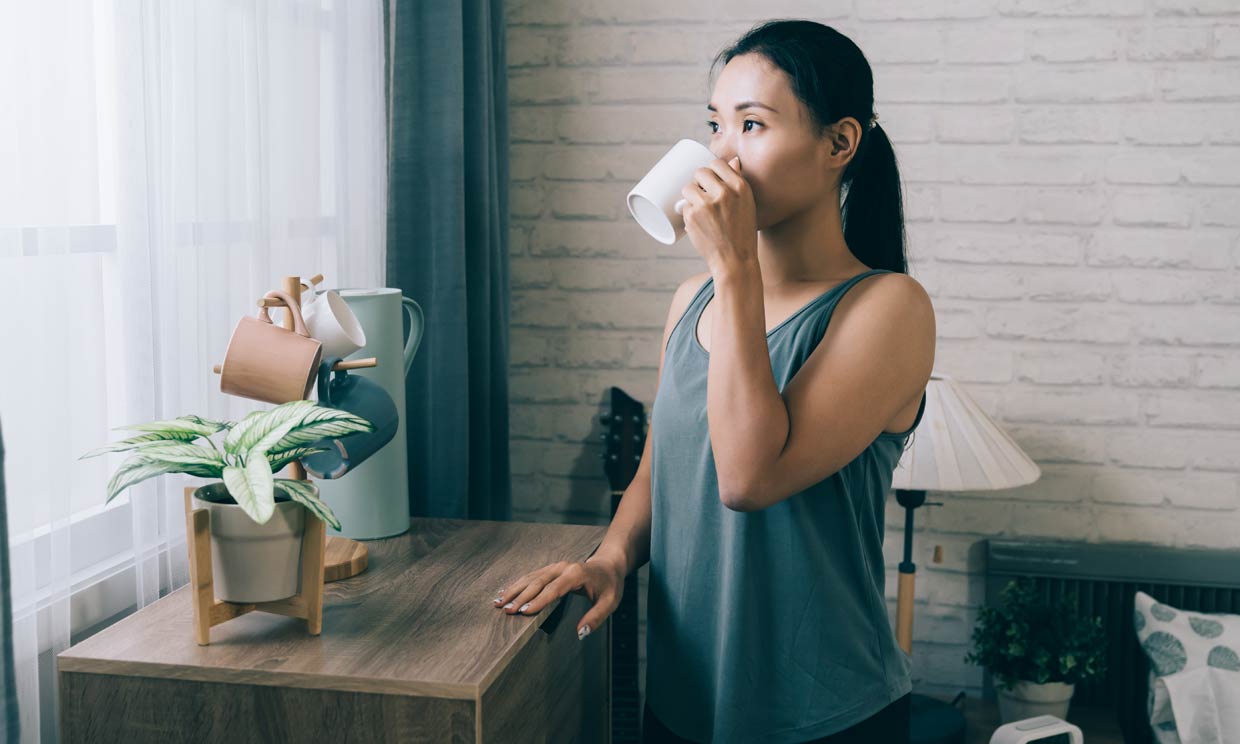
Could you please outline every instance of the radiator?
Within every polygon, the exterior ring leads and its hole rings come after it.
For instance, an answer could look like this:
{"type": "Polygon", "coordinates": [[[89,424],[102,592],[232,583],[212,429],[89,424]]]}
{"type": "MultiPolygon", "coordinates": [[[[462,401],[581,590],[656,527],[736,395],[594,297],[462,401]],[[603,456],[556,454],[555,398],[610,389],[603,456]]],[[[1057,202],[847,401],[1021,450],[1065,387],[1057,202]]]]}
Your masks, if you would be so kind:
{"type": "MultiPolygon", "coordinates": [[[[1189,549],[1133,544],[1102,544],[1048,541],[988,540],[986,550],[985,603],[997,604],[1000,592],[1011,578],[1031,577],[1045,599],[1053,600],[1070,593],[1078,596],[1077,612],[1086,617],[1100,616],[1108,634],[1107,672],[1103,679],[1076,687],[1072,704],[1113,709],[1128,744],[1147,744],[1152,741],[1147,718],[1148,663],[1138,644],[1133,623],[1135,591],[1143,591],[1159,601],[1189,611],[1240,614],[1240,551],[1189,549]]],[[[994,700],[994,690],[988,673],[985,678],[985,697],[994,700]]]]}

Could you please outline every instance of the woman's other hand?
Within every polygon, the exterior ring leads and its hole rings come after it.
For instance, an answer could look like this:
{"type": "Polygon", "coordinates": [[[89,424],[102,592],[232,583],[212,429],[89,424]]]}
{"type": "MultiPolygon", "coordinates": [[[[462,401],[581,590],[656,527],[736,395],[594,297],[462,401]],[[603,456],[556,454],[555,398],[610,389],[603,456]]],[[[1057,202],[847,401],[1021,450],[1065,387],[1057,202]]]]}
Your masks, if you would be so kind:
{"type": "Polygon", "coordinates": [[[494,606],[510,614],[534,615],[570,591],[587,597],[594,604],[580,619],[577,629],[578,638],[582,639],[601,624],[618,607],[624,592],[624,571],[619,561],[596,554],[583,561],[574,562],[564,561],[550,564],[518,578],[502,589],[492,601],[494,606]]]}

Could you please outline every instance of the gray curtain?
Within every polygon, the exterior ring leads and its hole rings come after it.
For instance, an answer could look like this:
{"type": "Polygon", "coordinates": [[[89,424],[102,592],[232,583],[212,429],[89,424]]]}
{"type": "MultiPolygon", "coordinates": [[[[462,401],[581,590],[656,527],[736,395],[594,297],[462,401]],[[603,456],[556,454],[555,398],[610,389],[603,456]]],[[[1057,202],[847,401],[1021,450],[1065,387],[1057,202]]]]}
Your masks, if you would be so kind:
{"type": "Polygon", "coordinates": [[[508,139],[505,28],[502,0],[388,0],[389,196],[387,235],[387,281],[423,306],[427,327],[406,384],[411,514],[415,516],[507,520],[512,515],[508,439],[508,375],[510,302],[508,243],[508,139]]]}
{"type": "Polygon", "coordinates": [[[20,727],[12,639],[12,612],[7,515],[7,505],[5,493],[4,450],[2,431],[0,434],[0,732],[4,733],[3,742],[20,742],[20,727]]]}

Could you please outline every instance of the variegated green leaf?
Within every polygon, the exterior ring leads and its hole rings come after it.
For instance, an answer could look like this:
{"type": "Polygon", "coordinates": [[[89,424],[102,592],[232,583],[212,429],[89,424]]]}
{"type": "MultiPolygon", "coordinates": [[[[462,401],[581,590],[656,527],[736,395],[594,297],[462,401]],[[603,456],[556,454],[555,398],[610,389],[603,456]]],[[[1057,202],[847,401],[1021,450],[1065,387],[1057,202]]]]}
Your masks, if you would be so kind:
{"type": "Polygon", "coordinates": [[[170,439],[172,434],[192,434],[196,437],[200,436],[205,437],[224,429],[220,424],[203,419],[197,416],[189,415],[170,420],[123,426],[118,428],[124,430],[159,433],[170,439]]]}
{"type": "Polygon", "coordinates": [[[215,431],[213,433],[229,429],[233,424],[232,422],[211,420],[191,414],[179,417],[183,419],[207,426],[213,427],[215,431]]]}
{"type": "Polygon", "coordinates": [[[229,493],[241,508],[255,521],[259,521],[256,502],[243,468],[231,465],[224,468],[222,478],[229,493]]]}
{"type": "MultiPolygon", "coordinates": [[[[231,454],[242,455],[251,450],[265,437],[273,431],[291,422],[296,425],[302,416],[318,406],[314,401],[300,400],[279,405],[271,410],[252,413],[232,428],[224,439],[224,449],[231,454]]],[[[289,446],[278,449],[289,449],[289,446]]]]}
{"type": "Polygon", "coordinates": [[[230,427],[222,443],[225,451],[230,454],[240,454],[240,451],[236,448],[237,442],[246,429],[255,423],[258,418],[265,415],[268,411],[258,410],[250,413],[244,418],[230,427]]]}
{"type": "Polygon", "coordinates": [[[116,471],[107,484],[107,494],[105,505],[127,488],[152,477],[172,472],[176,472],[179,468],[176,464],[146,461],[139,455],[132,455],[116,471]]]}
{"type": "Polygon", "coordinates": [[[221,454],[212,447],[180,442],[160,442],[139,447],[134,454],[151,463],[164,463],[175,465],[179,471],[202,477],[220,477],[221,470],[226,464],[221,454]]]}
{"type": "Polygon", "coordinates": [[[260,523],[265,523],[274,512],[274,475],[264,452],[246,461],[245,469],[246,476],[259,506],[259,514],[263,517],[260,523]]]}
{"type": "Polygon", "coordinates": [[[286,437],[289,433],[300,425],[302,415],[298,414],[282,423],[269,431],[255,443],[251,447],[250,452],[260,452],[264,454],[275,449],[274,445],[286,437]]]}
{"type": "Polygon", "coordinates": [[[319,498],[317,489],[310,482],[285,479],[276,479],[276,485],[286,492],[292,500],[302,504],[306,507],[316,516],[337,530],[341,530],[341,524],[329,506],[319,498]]]}
{"type": "Polygon", "coordinates": [[[228,466],[223,469],[223,479],[230,494],[242,509],[258,524],[265,524],[271,517],[274,512],[274,482],[266,456],[257,456],[248,461],[245,467],[228,466]]]}
{"type": "Polygon", "coordinates": [[[338,438],[354,433],[375,431],[374,425],[366,419],[346,411],[318,405],[302,419],[299,426],[293,429],[269,448],[273,451],[280,451],[311,444],[323,438],[338,438]]]}
{"type": "Polygon", "coordinates": [[[186,442],[195,440],[199,435],[190,433],[173,433],[169,434],[153,433],[147,433],[117,442],[92,450],[82,455],[79,459],[91,458],[105,453],[126,451],[144,444],[155,442],[186,442]]]}
{"type": "Polygon", "coordinates": [[[271,468],[273,472],[277,472],[293,461],[314,454],[326,451],[322,448],[301,447],[277,453],[271,452],[267,453],[267,457],[271,464],[271,468]]]}

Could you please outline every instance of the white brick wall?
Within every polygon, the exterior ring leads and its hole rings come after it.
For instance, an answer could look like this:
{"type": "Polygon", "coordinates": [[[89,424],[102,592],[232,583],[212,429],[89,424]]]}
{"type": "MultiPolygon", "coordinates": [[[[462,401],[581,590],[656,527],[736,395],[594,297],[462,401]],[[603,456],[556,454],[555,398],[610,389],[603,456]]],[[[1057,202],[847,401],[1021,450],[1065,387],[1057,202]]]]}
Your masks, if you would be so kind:
{"type": "MultiPolygon", "coordinates": [[[[982,595],[980,540],[996,535],[1236,547],[1240,522],[1240,0],[864,0],[668,3],[658,0],[516,0],[508,5],[512,150],[512,437],[516,519],[607,524],[610,511],[596,415],[610,384],[652,403],[662,325],[675,286],[704,267],[688,240],[667,248],[645,236],[627,215],[622,197],[671,142],[685,135],[704,141],[708,62],[720,47],[765,17],[806,17],[834,25],[857,41],[875,68],[877,110],[897,147],[906,189],[911,272],[934,297],[939,331],[937,367],[954,376],[1044,469],[1040,482],[997,494],[947,493],[932,497],[947,504],[919,512],[915,674],[917,690],[943,694],[980,689],[981,671],[962,662],[982,595]],[[944,548],[943,564],[930,562],[935,544],[944,548]]],[[[888,593],[893,609],[903,515],[892,499],[888,514],[888,593]]]]}

